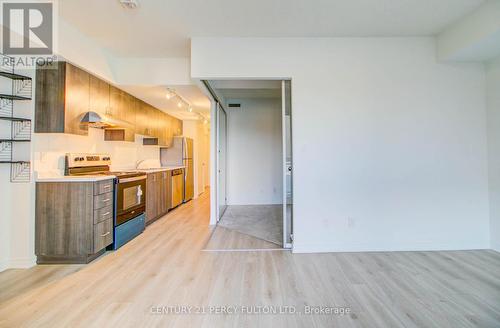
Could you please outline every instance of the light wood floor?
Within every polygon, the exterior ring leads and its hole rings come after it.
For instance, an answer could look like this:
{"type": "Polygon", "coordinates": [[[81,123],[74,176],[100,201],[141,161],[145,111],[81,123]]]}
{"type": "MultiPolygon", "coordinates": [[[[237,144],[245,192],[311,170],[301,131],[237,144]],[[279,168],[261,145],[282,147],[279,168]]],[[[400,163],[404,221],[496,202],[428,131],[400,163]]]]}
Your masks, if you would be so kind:
{"type": "Polygon", "coordinates": [[[220,251],[257,250],[277,250],[284,251],[281,247],[276,244],[255,237],[250,235],[246,234],[218,225],[213,232],[204,249],[207,251],[214,251],[218,250],[220,251]]]}
{"type": "Polygon", "coordinates": [[[195,327],[484,327],[500,327],[500,254],[490,251],[364,253],[310,254],[292,254],[286,251],[242,252],[202,252],[212,231],[208,226],[209,196],[207,191],[201,198],[179,208],[152,225],[140,236],[116,252],[110,253],[86,266],[41,266],[28,270],[10,270],[0,274],[0,327],[195,327]],[[207,306],[254,306],[277,305],[296,306],[296,311],[303,311],[303,305],[349,307],[353,313],[344,316],[326,315],[210,315],[206,314],[178,315],[152,314],[151,306],[167,307],[176,305],[207,306]]]}

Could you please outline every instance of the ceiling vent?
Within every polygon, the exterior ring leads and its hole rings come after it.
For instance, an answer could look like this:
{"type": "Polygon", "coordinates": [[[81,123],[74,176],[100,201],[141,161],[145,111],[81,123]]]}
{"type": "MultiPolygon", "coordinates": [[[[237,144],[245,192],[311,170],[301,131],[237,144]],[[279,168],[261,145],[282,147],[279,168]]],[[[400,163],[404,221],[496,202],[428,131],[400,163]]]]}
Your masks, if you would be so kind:
{"type": "Polygon", "coordinates": [[[230,109],[236,110],[241,108],[241,104],[239,103],[229,103],[228,106],[230,109]]]}
{"type": "Polygon", "coordinates": [[[138,1],[136,0],[119,0],[123,7],[130,9],[134,9],[138,7],[138,1]]]}

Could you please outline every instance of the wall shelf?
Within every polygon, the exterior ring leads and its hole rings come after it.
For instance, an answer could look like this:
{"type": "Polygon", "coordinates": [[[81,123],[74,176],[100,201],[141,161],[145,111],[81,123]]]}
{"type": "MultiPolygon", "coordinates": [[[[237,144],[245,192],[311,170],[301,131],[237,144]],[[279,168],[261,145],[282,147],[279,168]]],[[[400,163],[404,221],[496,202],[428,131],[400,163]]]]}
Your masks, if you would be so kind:
{"type": "Polygon", "coordinates": [[[0,161],[0,164],[28,164],[31,162],[27,161],[0,161]]]}
{"type": "Polygon", "coordinates": [[[0,98],[14,100],[31,100],[31,97],[22,96],[16,95],[0,94],[0,98]]]}
{"type": "Polygon", "coordinates": [[[31,119],[23,118],[14,117],[4,116],[0,116],[0,120],[16,121],[23,122],[31,122],[31,119]]]}
{"type": "Polygon", "coordinates": [[[8,78],[12,80],[11,87],[11,94],[0,94],[0,120],[10,121],[10,137],[0,139],[0,164],[10,164],[10,182],[29,182],[31,179],[31,163],[27,161],[13,159],[13,147],[15,143],[22,142],[31,142],[31,119],[18,117],[14,117],[14,101],[23,101],[32,99],[32,78],[27,76],[14,73],[15,63],[13,58],[0,54],[1,59],[0,66],[0,77],[8,78]]]}
{"type": "Polygon", "coordinates": [[[0,76],[2,76],[10,79],[17,80],[32,80],[32,78],[30,77],[17,74],[6,71],[0,71],[0,76]]]}

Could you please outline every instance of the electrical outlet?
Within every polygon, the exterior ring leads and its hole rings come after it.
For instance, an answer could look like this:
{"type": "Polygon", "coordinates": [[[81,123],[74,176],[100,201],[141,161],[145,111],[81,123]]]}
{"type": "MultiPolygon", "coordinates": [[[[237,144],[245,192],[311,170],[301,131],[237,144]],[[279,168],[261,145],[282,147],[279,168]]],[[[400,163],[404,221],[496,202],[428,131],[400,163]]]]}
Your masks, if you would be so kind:
{"type": "Polygon", "coordinates": [[[347,217],[347,224],[349,228],[351,228],[355,227],[356,223],[356,220],[352,217],[347,217]]]}

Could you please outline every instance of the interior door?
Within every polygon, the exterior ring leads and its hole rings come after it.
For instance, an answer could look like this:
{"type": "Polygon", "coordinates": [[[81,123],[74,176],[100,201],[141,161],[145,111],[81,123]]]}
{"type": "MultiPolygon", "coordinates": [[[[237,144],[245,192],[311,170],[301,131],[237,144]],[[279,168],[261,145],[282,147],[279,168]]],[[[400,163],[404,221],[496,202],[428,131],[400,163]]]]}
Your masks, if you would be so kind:
{"type": "Polygon", "coordinates": [[[217,222],[222,217],[227,207],[226,182],[226,168],[227,146],[227,119],[226,114],[223,108],[218,103],[217,105],[217,174],[217,195],[218,209],[217,222]]]}
{"type": "Polygon", "coordinates": [[[291,106],[291,80],[282,80],[282,132],[283,176],[283,244],[284,248],[291,248],[293,240],[293,179],[292,134],[292,123],[291,119],[292,115],[291,106]]]}

